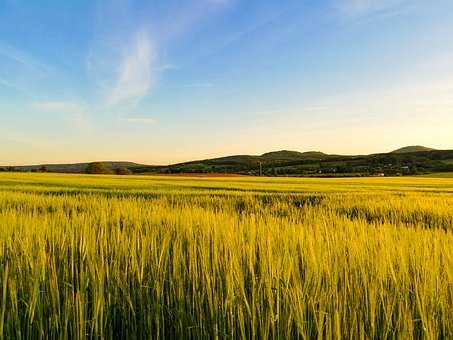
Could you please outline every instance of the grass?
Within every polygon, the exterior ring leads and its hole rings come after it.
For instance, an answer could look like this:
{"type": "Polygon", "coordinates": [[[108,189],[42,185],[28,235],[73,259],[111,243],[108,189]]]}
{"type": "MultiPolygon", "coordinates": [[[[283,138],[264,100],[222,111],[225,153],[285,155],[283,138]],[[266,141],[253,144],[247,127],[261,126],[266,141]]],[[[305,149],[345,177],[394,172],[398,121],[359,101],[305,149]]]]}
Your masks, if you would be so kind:
{"type": "MultiPolygon", "coordinates": [[[[453,178],[453,172],[445,172],[441,173],[433,173],[425,175],[422,176],[424,177],[441,178],[453,178]]],[[[453,165],[453,162],[452,163],[453,165]]]]}
{"type": "Polygon", "coordinates": [[[0,338],[334,338],[338,339],[405,338],[453,338],[453,178],[361,178],[339,179],[255,178],[204,178],[149,176],[104,176],[2,173],[0,179],[0,338]]]}

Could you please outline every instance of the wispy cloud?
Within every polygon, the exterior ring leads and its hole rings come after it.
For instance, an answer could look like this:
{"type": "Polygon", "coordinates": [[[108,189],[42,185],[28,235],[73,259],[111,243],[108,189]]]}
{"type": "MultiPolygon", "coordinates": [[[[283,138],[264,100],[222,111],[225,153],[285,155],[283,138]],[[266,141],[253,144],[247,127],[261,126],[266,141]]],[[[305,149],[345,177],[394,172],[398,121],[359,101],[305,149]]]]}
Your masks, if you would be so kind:
{"type": "Polygon", "coordinates": [[[331,109],[327,106],[319,105],[315,105],[311,106],[307,106],[303,107],[298,111],[303,112],[324,112],[329,110],[331,109]]]}
{"type": "Polygon", "coordinates": [[[19,93],[28,97],[34,97],[34,90],[36,84],[41,84],[56,73],[56,69],[53,67],[39,60],[29,53],[25,51],[0,42],[0,86],[9,88],[19,93]]]}
{"type": "Polygon", "coordinates": [[[48,73],[51,69],[47,64],[42,63],[32,56],[28,54],[23,51],[11,46],[0,43],[0,56],[8,59],[22,66],[32,70],[39,73],[44,74],[48,73]]]}
{"type": "Polygon", "coordinates": [[[23,95],[30,96],[30,93],[14,83],[8,80],[1,78],[0,79],[0,88],[1,86],[6,87],[12,89],[22,94],[23,95]]]}
{"type": "Polygon", "coordinates": [[[114,86],[107,98],[107,104],[111,106],[128,103],[139,100],[148,94],[152,84],[154,74],[153,73],[152,63],[155,56],[149,35],[144,32],[139,32],[135,37],[131,45],[125,53],[121,61],[117,78],[114,86]]]}
{"type": "Polygon", "coordinates": [[[208,82],[195,82],[193,83],[189,83],[176,85],[162,86],[166,89],[173,89],[177,90],[186,89],[205,89],[212,88],[216,85],[214,83],[208,82]]]}
{"type": "Polygon", "coordinates": [[[383,16],[389,16],[396,15],[401,13],[405,10],[411,5],[413,5],[414,1],[404,0],[344,0],[340,2],[339,9],[341,13],[351,17],[362,16],[376,15],[383,16]]]}
{"type": "Polygon", "coordinates": [[[224,5],[228,4],[233,0],[206,0],[207,3],[217,5],[224,5]]]}
{"type": "Polygon", "coordinates": [[[214,84],[210,82],[201,82],[199,83],[193,83],[182,85],[182,87],[187,88],[210,88],[214,86],[214,84]]]}
{"type": "Polygon", "coordinates": [[[153,125],[157,123],[157,121],[156,120],[152,118],[142,117],[129,117],[127,118],[120,118],[121,121],[133,124],[149,125],[153,125]]]}
{"type": "Polygon", "coordinates": [[[154,70],[159,71],[168,71],[179,70],[180,68],[176,65],[169,63],[155,67],[154,70]]]}
{"type": "Polygon", "coordinates": [[[64,101],[42,101],[40,102],[36,102],[32,104],[33,108],[43,111],[54,113],[60,113],[81,114],[86,113],[87,109],[83,105],[76,102],[64,101]]]}
{"type": "Polygon", "coordinates": [[[89,125],[89,109],[84,105],[77,102],[65,101],[43,101],[32,103],[32,108],[38,111],[49,113],[53,113],[59,115],[65,119],[69,123],[73,126],[80,128],[87,128],[89,125]]]}

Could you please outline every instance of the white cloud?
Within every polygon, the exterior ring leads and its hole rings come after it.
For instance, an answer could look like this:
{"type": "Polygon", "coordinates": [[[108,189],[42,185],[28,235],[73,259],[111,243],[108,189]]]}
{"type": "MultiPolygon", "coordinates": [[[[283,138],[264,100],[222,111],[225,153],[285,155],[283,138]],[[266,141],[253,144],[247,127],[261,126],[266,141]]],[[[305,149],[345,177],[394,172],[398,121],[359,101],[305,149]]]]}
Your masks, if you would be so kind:
{"type": "Polygon", "coordinates": [[[350,16],[356,16],[377,14],[384,15],[392,15],[400,13],[404,8],[413,3],[407,0],[342,0],[339,7],[340,11],[344,14],[350,16]]]}
{"type": "Polygon", "coordinates": [[[153,71],[152,64],[154,57],[154,52],[148,34],[140,31],[136,36],[131,46],[125,54],[122,60],[116,81],[114,86],[107,98],[107,103],[111,106],[123,104],[139,100],[148,94],[152,84],[153,78],[153,71]]]}
{"type": "Polygon", "coordinates": [[[164,64],[155,68],[156,71],[168,71],[179,70],[179,67],[173,64],[167,63],[169,64],[164,64]]]}
{"type": "Polygon", "coordinates": [[[82,105],[76,102],[62,101],[44,101],[42,102],[36,102],[31,105],[36,109],[47,112],[56,113],[63,113],[76,114],[87,113],[87,109],[82,105]]]}
{"type": "Polygon", "coordinates": [[[12,82],[8,80],[1,78],[0,79],[0,86],[6,87],[14,90],[24,95],[25,95],[29,96],[30,94],[25,90],[19,86],[12,82]]]}
{"type": "Polygon", "coordinates": [[[201,82],[199,83],[193,83],[182,85],[182,87],[187,88],[212,88],[214,85],[212,83],[208,82],[201,82]]]}
{"type": "Polygon", "coordinates": [[[51,69],[49,66],[42,63],[26,53],[11,46],[0,43],[0,56],[4,57],[15,62],[17,64],[21,65],[30,71],[31,70],[43,74],[47,74],[51,69]]]}
{"type": "Polygon", "coordinates": [[[318,105],[314,105],[312,106],[307,106],[303,107],[298,111],[305,112],[325,112],[331,109],[327,106],[318,105]]]}
{"type": "Polygon", "coordinates": [[[218,5],[224,5],[230,3],[230,0],[206,0],[207,3],[218,5]]]}
{"type": "Polygon", "coordinates": [[[43,101],[41,102],[36,102],[31,105],[36,110],[48,113],[52,113],[57,114],[61,116],[73,126],[80,128],[86,128],[90,125],[88,119],[89,111],[86,106],[76,102],[64,101],[43,101]]]}
{"type": "Polygon", "coordinates": [[[121,118],[120,120],[125,122],[134,124],[151,125],[156,124],[156,120],[152,118],[140,117],[131,117],[127,118],[121,118]]]}
{"type": "Polygon", "coordinates": [[[1,71],[7,70],[7,72],[2,72],[2,76],[0,79],[0,86],[9,88],[19,93],[30,97],[33,95],[35,84],[40,84],[47,80],[46,78],[53,76],[56,72],[55,68],[49,65],[43,63],[26,52],[0,42],[0,67],[1,71]]]}

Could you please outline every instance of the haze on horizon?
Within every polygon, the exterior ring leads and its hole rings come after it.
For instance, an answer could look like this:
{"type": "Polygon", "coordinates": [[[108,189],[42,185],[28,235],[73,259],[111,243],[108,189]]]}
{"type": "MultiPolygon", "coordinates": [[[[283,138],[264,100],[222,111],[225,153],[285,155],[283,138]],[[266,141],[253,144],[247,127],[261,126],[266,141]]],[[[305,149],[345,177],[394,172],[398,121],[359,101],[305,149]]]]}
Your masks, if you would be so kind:
{"type": "Polygon", "coordinates": [[[405,145],[423,145],[440,149],[453,148],[453,2],[449,0],[430,2],[419,0],[332,0],[328,1],[186,0],[42,1],[0,0],[0,164],[63,163],[96,160],[126,160],[150,164],[160,164],[232,154],[260,154],[268,151],[286,149],[302,151],[317,150],[328,153],[361,154],[389,151],[405,145]]]}

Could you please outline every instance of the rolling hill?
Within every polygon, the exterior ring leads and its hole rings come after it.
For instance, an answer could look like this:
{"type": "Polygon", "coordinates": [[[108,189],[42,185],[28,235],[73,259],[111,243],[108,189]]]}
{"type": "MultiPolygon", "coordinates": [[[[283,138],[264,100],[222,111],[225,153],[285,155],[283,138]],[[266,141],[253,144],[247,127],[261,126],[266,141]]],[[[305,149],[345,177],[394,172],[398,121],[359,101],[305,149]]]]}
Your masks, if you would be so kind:
{"type": "Polygon", "coordinates": [[[434,151],[435,149],[430,148],[418,145],[416,146],[409,146],[405,147],[392,151],[392,153],[410,153],[428,151],[434,151]]]}
{"type": "Polygon", "coordinates": [[[310,160],[308,159],[317,160],[324,159],[330,156],[329,155],[316,151],[303,152],[283,150],[279,151],[266,153],[260,156],[261,159],[271,161],[285,161],[306,160],[310,160]]]}
{"type": "MultiPolygon", "coordinates": [[[[210,159],[198,160],[163,166],[146,165],[129,162],[102,162],[104,166],[114,171],[118,169],[126,169],[133,173],[142,174],[214,173],[257,175],[261,174],[271,176],[367,176],[427,174],[437,172],[453,172],[453,150],[437,150],[420,146],[409,146],[387,153],[351,156],[326,154],[318,151],[303,152],[284,150],[265,153],[261,155],[235,155],[210,159]]],[[[84,173],[89,163],[78,163],[76,164],[50,164],[44,165],[48,172],[63,172],[84,173]]],[[[3,167],[3,170],[26,171],[39,171],[42,165],[34,165],[30,166],[3,167]]]]}
{"type": "MultiPolygon", "coordinates": [[[[17,166],[12,167],[16,170],[23,171],[37,171],[43,168],[50,172],[71,173],[83,173],[86,169],[90,163],[76,163],[72,164],[41,164],[37,165],[17,166]]],[[[106,167],[114,171],[122,168],[127,169],[135,167],[142,166],[142,165],[136,163],[130,162],[121,162],[109,161],[100,162],[106,167]]]]}

